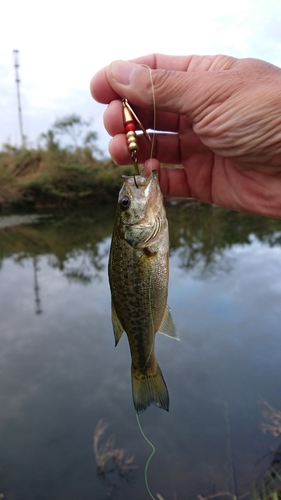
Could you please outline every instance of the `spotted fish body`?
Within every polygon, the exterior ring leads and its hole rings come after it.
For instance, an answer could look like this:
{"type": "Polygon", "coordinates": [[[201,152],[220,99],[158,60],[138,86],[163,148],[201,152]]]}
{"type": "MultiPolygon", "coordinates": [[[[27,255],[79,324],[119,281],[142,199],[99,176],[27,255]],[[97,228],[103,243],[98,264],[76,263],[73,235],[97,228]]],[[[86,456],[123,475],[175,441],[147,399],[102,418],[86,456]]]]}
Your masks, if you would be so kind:
{"type": "Polygon", "coordinates": [[[169,395],[163,376],[155,357],[154,348],[155,335],[158,331],[167,335],[178,338],[167,304],[168,278],[168,258],[169,248],[168,225],[163,200],[158,181],[157,171],[153,171],[148,178],[140,176],[123,176],[124,183],[119,194],[116,217],[111,246],[109,262],[109,277],[112,299],[112,320],[116,346],[124,331],[127,335],[130,347],[132,361],[132,388],[134,405],[137,413],[144,411],[149,405],[154,404],[168,411],[169,407],[169,395]]]}

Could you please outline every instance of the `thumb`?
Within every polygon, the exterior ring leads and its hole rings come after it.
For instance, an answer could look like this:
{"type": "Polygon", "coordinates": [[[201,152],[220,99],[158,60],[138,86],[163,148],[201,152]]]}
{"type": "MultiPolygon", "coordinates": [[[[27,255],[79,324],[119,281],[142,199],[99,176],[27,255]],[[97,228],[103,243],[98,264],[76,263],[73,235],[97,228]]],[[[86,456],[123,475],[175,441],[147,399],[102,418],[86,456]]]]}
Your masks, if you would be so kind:
{"type": "Polygon", "coordinates": [[[115,61],[106,68],[106,76],[109,84],[116,93],[122,97],[128,98],[129,102],[137,106],[149,109],[153,106],[153,94],[154,92],[156,106],[158,110],[184,115],[185,113],[193,119],[205,104],[214,94],[216,90],[219,91],[222,84],[220,76],[221,71],[204,71],[200,70],[191,72],[159,69],[152,69],[143,65],[125,61],[115,61]]]}

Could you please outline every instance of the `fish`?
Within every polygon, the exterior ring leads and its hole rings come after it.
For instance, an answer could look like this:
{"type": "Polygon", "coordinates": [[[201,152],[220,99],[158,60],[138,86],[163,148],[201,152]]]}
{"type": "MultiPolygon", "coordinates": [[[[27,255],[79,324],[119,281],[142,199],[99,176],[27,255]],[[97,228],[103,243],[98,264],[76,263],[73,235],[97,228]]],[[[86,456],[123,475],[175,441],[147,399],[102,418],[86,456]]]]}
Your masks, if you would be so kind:
{"type": "Polygon", "coordinates": [[[154,349],[156,332],[162,333],[179,340],[177,332],[167,303],[169,270],[169,242],[168,223],[158,179],[158,172],[153,170],[147,178],[140,175],[130,176],[123,176],[123,185],[119,193],[115,220],[110,251],[108,269],[112,303],[112,322],[116,346],[125,331],[127,335],[131,354],[132,395],[135,409],[138,414],[146,410],[152,404],[169,412],[169,393],[160,368],[157,362],[154,349]]]}

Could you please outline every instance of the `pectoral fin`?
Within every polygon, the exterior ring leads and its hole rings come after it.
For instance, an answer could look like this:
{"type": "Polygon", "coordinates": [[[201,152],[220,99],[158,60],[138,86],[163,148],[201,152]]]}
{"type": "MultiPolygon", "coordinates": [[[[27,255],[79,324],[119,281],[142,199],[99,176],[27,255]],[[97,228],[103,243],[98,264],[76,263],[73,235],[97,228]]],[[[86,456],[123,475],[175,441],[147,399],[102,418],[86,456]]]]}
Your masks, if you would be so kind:
{"type": "Polygon", "coordinates": [[[113,303],[112,304],[112,322],[115,340],[115,345],[116,347],[124,331],[123,327],[118,317],[113,303]]]}
{"type": "Polygon", "coordinates": [[[166,305],[166,307],[164,315],[160,326],[158,331],[163,334],[169,336],[178,340],[180,340],[180,339],[176,330],[168,305],[166,305]]]}

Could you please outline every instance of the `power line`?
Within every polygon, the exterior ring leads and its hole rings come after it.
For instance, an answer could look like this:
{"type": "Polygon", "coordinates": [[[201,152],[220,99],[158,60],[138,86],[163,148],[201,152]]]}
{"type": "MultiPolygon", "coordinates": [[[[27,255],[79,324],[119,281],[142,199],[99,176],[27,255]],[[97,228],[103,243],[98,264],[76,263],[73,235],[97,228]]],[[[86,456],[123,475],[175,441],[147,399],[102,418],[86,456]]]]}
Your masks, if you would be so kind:
{"type": "Polygon", "coordinates": [[[22,111],[21,107],[20,90],[20,81],[18,67],[19,69],[19,50],[13,50],[14,60],[15,75],[15,79],[17,91],[18,112],[19,118],[19,123],[21,139],[22,147],[24,147],[25,143],[25,137],[23,133],[22,111]]]}

